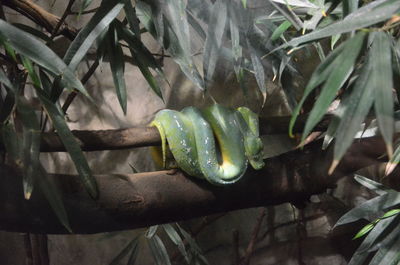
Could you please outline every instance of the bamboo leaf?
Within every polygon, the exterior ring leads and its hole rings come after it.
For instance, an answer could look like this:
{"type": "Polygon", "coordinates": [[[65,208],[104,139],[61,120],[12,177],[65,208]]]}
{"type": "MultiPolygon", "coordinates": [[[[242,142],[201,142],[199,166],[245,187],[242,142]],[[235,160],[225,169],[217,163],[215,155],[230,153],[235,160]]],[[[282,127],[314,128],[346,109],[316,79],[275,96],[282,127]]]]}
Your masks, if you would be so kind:
{"type": "Polygon", "coordinates": [[[345,153],[346,151],[353,141],[354,137],[361,127],[361,123],[363,122],[371,107],[374,99],[374,90],[376,89],[371,81],[371,75],[374,62],[369,58],[361,70],[361,72],[355,83],[349,98],[342,103],[345,109],[343,114],[340,119],[340,123],[336,132],[336,141],[334,149],[334,164],[338,164],[338,163],[345,153]]]}
{"type": "Polygon", "coordinates": [[[359,183],[370,190],[373,191],[379,195],[382,195],[387,193],[387,192],[391,190],[389,189],[382,184],[378,182],[376,182],[368,178],[364,177],[360,175],[355,174],[355,175],[354,179],[359,183]]]}
{"type": "Polygon", "coordinates": [[[381,218],[382,219],[391,217],[400,213],[400,209],[393,209],[389,211],[384,214],[381,218]]]}
{"type": "Polygon", "coordinates": [[[361,237],[365,235],[371,231],[374,228],[375,224],[373,223],[369,223],[371,224],[368,224],[361,229],[353,238],[353,240],[361,237]]]}
{"type": "Polygon", "coordinates": [[[98,194],[98,190],[96,181],[92,175],[91,171],[85,157],[78,143],[68,127],[63,115],[62,111],[57,108],[54,103],[49,100],[40,90],[36,90],[39,98],[51,120],[58,134],[66,149],[70,155],[73,162],[85,187],[88,192],[93,198],[97,198],[98,194]]]}
{"type": "Polygon", "coordinates": [[[34,186],[34,176],[40,174],[39,169],[40,161],[39,163],[40,145],[40,134],[41,136],[40,126],[35,113],[24,97],[19,96],[17,100],[17,112],[22,122],[23,126],[23,140],[22,144],[23,156],[23,186],[25,199],[29,200],[33,190],[34,186]]]}
{"type": "Polygon", "coordinates": [[[164,224],[163,227],[165,231],[171,240],[178,248],[180,252],[185,259],[188,264],[189,264],[189,257],[187,251],[186,251],[184,243],[181,237],[177,232],[173,226],[169,224],[164,224]]]}
{"type": "Polygon", "coordinates": [[[171,262],[169,256],[165,247],[163,243],[160,238],[156,235],[155,235],[149,239],[148,242],[151,251],[153,255],[154,260],[157,265],[171,265],[171,262]]]}
{"type": "Polygon", "coordinates": [[[68,232],[72,233],[72,229],[71,229],[68,217],[62,198],[61,193],[55,182],[56,178],[51,178],[40,164],[39,169],[40,174],[35,176],[35,182],[39,187],[42,191],[54,212],[60,221],[62,225],[66,228],[68,232]]]}
{"type": "Polygon", "coordinates": [[[385,175],[388,175],[393,172],[393,171],[398,164],[399,164],[400,160],[400,144],[396,149],[392,157],[387,164],[385,170],[385,175]]]}
{"type": "Polygon", "coordinates": [[[34,28],[25,24],[17,23],[12,23],[12,25],[39,38],[48,43],[54,42],[53,41],[48,35],[47,35],[41,31],[34,28]]]}
{"type": "Polygon", "coordinates": [[[224,35],[225,29],[227,22],[227,5],[225,0],[218,0],[214,3],[210,17],[206,40],[204,48],[203,63],[203,69],[205,78],[207,82],[211,81],[213,76],[219,55],[222,42],[222,39],[224,35]]]}
{"type": "Polygon", "coordinates": [[[70,88],[75,88],[88,97],[89,96],[86,90],[71,70],[51,49],[28,33],[17,28],[0,19],[0,33],[12,46],[15,50],[49,71],[55,75],[60,76],[65,83],[70,88]]]}
{"type": "Polygon", "coordinates": [[[286,20],[280,24],[273,32],[271,36],[271,40],[274,41],[275,41],[282,36],[284,32],[292,26],[292,24],[288,21],[286,20]]]}
{"type": "Polygon", "coordinates": [[[114,27],[110,27],[109,31],[106,38],[108,51],[108,55],[110,63],[110,66],[117,95],[119,102],[124,114],[126,115],[127,109],[127,94],[125,81],[124,74],[125,69],[124,56],[122,48],[120,44],[119,44],[117,31],[114,27]]]}
{"type": "Polygon", "coordinates": [[[147,238],[151,238],[156,234],[158,227],[158,225],[156,225],[149,227],[149,228],[145,235],[147,238]]]}
{"type": "Polygon", "coordinates": [[[293,111],[291,119],[289,125],[289,133],[290,137],[294,137],[293,132],[293,128],[296,120],[300,112],[301,107],[307,98],[316,87],[324,82],[328,78],[330,74],[334,69],[340,65],[341,59],[341,55],[345,47],[345,43],[343,43],[329,54],[329,55],[316,69],[313,73],[303,93],[303,97],[302,98],[293,111]]]}
{"type": "Polygon", "coordinates": [[[380,247],[369,264],[371,265],[390,264],[395,264],[399,261],[400,243],[400,233],[397,233],[396,237],[392,239],[392,242],[390,242],[390,245],[388,245],[380,247]]]}
{"type": "Polygon", "coordinates": [[[400,1],[396,0],[376,0],[378,1],[373,1],[350,14],[343,19],[320,29],[315,30],[307,34],[300,37],[295,38],[291,40],[287,43],[277,48],[276,50],[283,48],[290,47],[295,47],[301,44],[312,41],[335,35],[353,31],[359,29],[370,26],[390,18],[394,15],[400,11],[400,1]]]}
{"type": "Polygon", "coordinates": [[[139,20],[136,14],[136,12],[133,6],[132,5],[131,1],[127,1],[125,4],[124,9],[128,23],[129,23],[130,28],[134,33],[136,37],[140,40],[141,38],[140,28],[139,24],[139,20]]]}
{"type": "Polygon", "coordinates": [[[88,23],[79,32],[79,33],[74,40],[70,45],[64,57],[65,64],[68,64],[71,70],[75,71],[77,67],[92,45],[97,38],[104,30],[112,22],[122,9],[126,0],[118,0],[114,1],[103,1],[101,5],[97,11],[92,17],[88,23]]]}
{"type": "Polygon", "coordinates": [[[373,64],[373,68],[371,80],[373,87],[374,85],[375,97],[374,106],[380,131],[386,144],[387,151],[390,158],[393,153],[392,141],[394,129],[394,124],[393,113],[394,109],[393,102],[393,91],[392,93],[393,85],[392,60],[391,53],[391,41],[388,35],[383,32],[376,32],[374,38],[370,51],[373,64]]]}
{"type": "Polygon", "coordinates": [[[303,132],[302,142],[314,127],[321,119],[325,113],[331,103],[335,97],[337,92],[343,85],[347,80],[354,68],[355,63],[359,53],[363,45],[365,34],[363,33],[359,33],[352,38],[348,40],[340,58],[340,66],[330,73],[323,86],[320,94],[311,111],[309,115],[303,132]]]}

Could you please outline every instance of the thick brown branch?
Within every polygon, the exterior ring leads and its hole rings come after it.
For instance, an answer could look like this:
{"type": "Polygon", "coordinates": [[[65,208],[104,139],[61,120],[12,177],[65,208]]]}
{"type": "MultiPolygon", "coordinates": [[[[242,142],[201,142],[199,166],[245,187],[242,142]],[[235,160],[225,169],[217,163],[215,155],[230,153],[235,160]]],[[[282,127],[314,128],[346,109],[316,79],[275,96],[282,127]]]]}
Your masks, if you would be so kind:
{"type": "MultiPolygon", "coordinates": [[[[182,220],[237,209],[280,204],[286,202],[298,202],[306,200],[310,195],[320,193],[333,186],[338,178],[366,166],[377,162],[377,158],[385,151],[384,143],[379,139],[374,138],[354,143],[332,176],[328,176],[326,172],[331,160],[331,151],[321,151],[320,143],[316,142],[307,146],[302,150],[296,150],[274,158],[267,159],[265,168],[260,171],[249,170],[239,183],[225,187],[212,186],[206,182],[185,176],[182,172],[173,173],[166,171],[120,175],[109,175],[95,176],[98,183],[100,196],[97,200],[91,199],[76,175],[52,175],[58,182],[74,233],[92,233],[137,228],[154,224],[182,220]]],[[[65,229],[61,226],[41,191],[37,187],[29,201],[24,200],[21,177],[8,167],[0,164],[0,229],[11,231],[25,231],[45,233],[66,233],[65,229]]]]}
{"type": "MultiPolygon", "coordinates": [[[[141,128],[132,128],[112,130],[88,131],[73,131],[73,133],[81,145],[82,150],[87,151],[109,150],[126,149],[137,147],[159,145],[161,141],[160,136],[156,128],[148,127],[143,127],[141,128]]],[[[288,131],[288,125],[290,117],[286,116],[284,117],[279,117],[261,118],[260,123],[260,132],[262,135],[275,134],[286,134],[288,131]]],[[[65,148],[63,144],[56,133],[42,133],[42,141],[41,152],[52,152],[65,151],[65,148]]],[[[325,130],[329,121],[331,116],[326,115],[324,119],[318,124],[314,130],[317,131],[325,130]]],[[[293,131],[297,132],[301,132],[304,127],[306,116],[300,116],[293,131]]],[[[4,148],[0,141],[0,149],[4,148]]]]}
{"type": "MultiPolygon", "coordinates": [[[[28,0],[3,0],[2,4],[10,8],[15,10],[23,15],[27,17],[37,24],[43,27],[51,34],[60,22],[60,18],[54,14],[50,13],[38,5],[28,0]]],[[[78,30],[69,26],[64,22],[60,25],[60,29],[58,32],[70,39],[74,39],[78,31],[78,30]]]]}

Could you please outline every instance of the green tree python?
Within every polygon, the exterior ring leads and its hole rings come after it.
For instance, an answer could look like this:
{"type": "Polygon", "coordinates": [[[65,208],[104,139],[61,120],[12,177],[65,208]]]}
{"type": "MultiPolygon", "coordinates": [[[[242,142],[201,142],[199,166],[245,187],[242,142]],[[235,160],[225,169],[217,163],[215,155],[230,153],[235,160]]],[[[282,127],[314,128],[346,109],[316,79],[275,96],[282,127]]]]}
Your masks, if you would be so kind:
{"type": "Polygon", "coordinates": [[[215,104],[203,110],[200,110],[194,107],[187,107],[180,111],[165,109],[157,113],[150,126],[154,126],[158,129],[162,141],[162,145],[158,155],[162,157],[163,165],[165,168],[167,158],[168,146],[176,162],[177,166],[189,175],[200,178],[204,178],[212,184],[217,185],[223,185],[235,183],[243,176],[247,168],[249,162],[254,169],[260,169],[264,166],[263,157],[263,145],[259,135],[258,116],[249,109],[245,107],[241,107],[236,110],[224,107],[218,104],[215,104]]]}

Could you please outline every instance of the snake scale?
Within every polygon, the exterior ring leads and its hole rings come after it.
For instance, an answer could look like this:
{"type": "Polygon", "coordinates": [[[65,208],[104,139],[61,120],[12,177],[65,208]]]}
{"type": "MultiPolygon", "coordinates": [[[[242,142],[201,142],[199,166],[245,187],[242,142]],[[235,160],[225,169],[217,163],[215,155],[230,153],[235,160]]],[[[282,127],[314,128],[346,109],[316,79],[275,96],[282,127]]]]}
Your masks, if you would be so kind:
{"type": "Polygon", "coordinates": [[[215,185],[223,185],[235,183],[243,176],[247,168],[249,162],[254,169],[260,169],[264,166],[263,157],[263,145],[259,135],[258,116],[249,109],[245,107],[241,107],[237,109],[232,109],[215,104],[203,110],[200,110],[194,107],[187,107],[180,111],[165,109],[157,113],[150,126],[155,126],[159,131],[162,142],[162,156],[164,168],[166,161],[167,146],[168,146],[178,166],[189,175],[205,179],[215,185]]]}

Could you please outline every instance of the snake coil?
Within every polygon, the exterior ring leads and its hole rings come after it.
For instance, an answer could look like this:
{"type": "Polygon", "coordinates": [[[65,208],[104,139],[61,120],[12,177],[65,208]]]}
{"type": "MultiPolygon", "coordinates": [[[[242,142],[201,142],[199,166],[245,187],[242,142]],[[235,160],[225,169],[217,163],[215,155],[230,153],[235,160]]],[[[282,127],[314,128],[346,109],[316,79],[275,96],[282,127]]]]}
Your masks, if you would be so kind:
{"type": "Polygon", "coordinates": [[[264,166],[263,157],[263,144],[259,137],[258,120],[258,116],[249,109],[245,107],[241,107],[235,110],[215,104],[201,111],[194,107],[186,107],[180,112],[167,109],[158,112],[150,125],[156,127],[159,131],[162,142],[162,154],[164,168],[166,162],[167,142],[170,150],[178,166],[189,175],[205,179],[215,185],[223,185],[235,183],[243,176],[247,168],[249,161],[254,169],[260,169],[264,166]]]}

